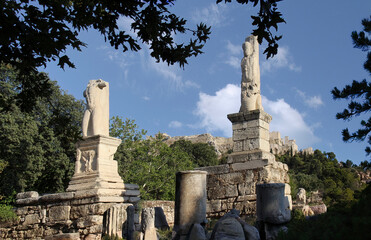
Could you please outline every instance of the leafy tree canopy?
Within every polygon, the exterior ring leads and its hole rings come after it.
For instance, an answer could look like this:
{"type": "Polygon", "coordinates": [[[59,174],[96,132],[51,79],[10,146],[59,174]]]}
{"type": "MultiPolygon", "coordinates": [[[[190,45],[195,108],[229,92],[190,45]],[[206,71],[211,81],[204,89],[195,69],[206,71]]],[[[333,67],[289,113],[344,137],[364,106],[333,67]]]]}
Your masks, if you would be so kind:
{"type": "MultiPolygon", "coordinates": [[[[336,86],[331,92],[334,99],[345,99],[350,100],[348,107],[341,112],[337,113],[336,118],[338,119],[349,120],[356,116],[363,114],[367,114],[371,109],[371,84],[370,80],[363,79],[362,81],[353,80],[352,85],[347,85],[340,91],[336,86]]],[[[371,75],[371,40],[369,37],[371,34],[371,15],[370,18],[362,19],[363,31],[357,32],[353,31],[351,36],[353,40],[353,44],[355,48],[359,48],[363,51],[367,52],[367,58],[363,67],[371,75]]],[[[361,120],[361,128],[351,134],[348,128],[342,130],[343,139],[345,142],[358,141],[363,141],[367,139],[368,144],[371,145],[371,116],[367,119],[361,120]]],[[[365,150],[367,155],[371,154],[371,149],[368,145],[365,150]]]]}
{"type": "Polygon", "coordinates": [[[111,122],[110,135],[116,137],[120,137],[123,141],[115,154],[115,158],[118,162],[119,170],[120,175],[126,183],[134,183],[139,185],[141,193],[141,198],[147,200],[159,199],[164,200],[175,200],[175,174],[179,171],[192,169],[194,166],[188,154],[179,148],[171,148],[163,142],[162,134],[157,134],[155,138],[144,139],[145,130],[139,130],[134,121],[129,119],[123,120],[119,117],[112,117],[111,122]]]}
{"type": "Polygon", "coordinates": [[[334,153],[330,152],[330,153],[323,152],[316,150],[313,155],[308,155],[299,153],[294,156],[288,154],[280,156],[276,159],[289,165],[290,184],[292,188],[292,192],[294,196],[296,195],[298,188],[304,188],[308,191],[314,191],[318,190],[322,192],[324,201],[327,204],[331,204],[353,200],[354,196],[354,193],[358,192],[362,187],[362,185],[359,179],[356,171],[351,161],[343,164],[339,164],[334,153]]]}
{"type": "Polygon", "coordinates": [[[34,190],[41,193],[50,192],[63,191],[67,186],[69,179],[73,172],[75,149],[74,144],[80,136],[81,132],[80,128],[83,109],[83,102],[75,100],[72,96],[61,91],[55,82],[50,81],[48,77],[45,73],[39,73],[43,79],[44,77],[50,86],[52,94],[49,99],[38,97],[31,111],[23,111],[12,101],[8,102],[7,99],[14,99],[19,89],[18,72],[10,65],[1,64],[0,67],[0,94],[5,101],[0,102],[0,153],[0,168],[2,168],[2,172],[0,172],[0,195],[10,196],[15,192],[34,190]]]}
{"type": "Polygon", "coordinates": [[[293,212],[294,217],[288,225],[288,231],[281,231],[276,240],[291,240],[324,239],[328,240],[347,239],[363,239],[369,235],[371,224],[371,185],[368,185],[360,194],[360,196],[354,201],[348,201],[345,205],[343,204],[329,209],[327,213],[321,214],[312,218],[306,218],[302,215],[298,217],[295,216],[297,212],[293,212]]]}
{"type": "MultiPolygon", "coordinates": [[[[117,0],[106,1],[92,0],[55,1],[37,0],[8,0],[0,2],[0,63],[13,64],[19,72],[19,88],[20,92],[16,99],[22,110],[28,110],[33,106],[35,96],[46,96],[51,95],[49,81],[37,74],[37,68],[45,65],[51,61],[57,61],[61,68],[74,66],[65,52],[68,47],[80,51],[87,45],[78,38],[79,32],[90,29],[94,29],[101,33],[106,41],[116,49],[137,51],[141,48],[139,44],[141,42],[149,45],[151,56],[157,60],[172,64],[178,63],[181,67],[186,64],[188,58],[199,54],[210,34],[210,28],[201,22],[195,29],[191,29],[186,26],[187,21],[171,12],[170,8],[176,0],[127,0],[123,1],[117,0]],[[120,18],[128,18],[132,21],[131,28],[136,33],[136,38],[118,26],[120,18]],[[188,43],[176,43],[172,34],[188,34],[192,36],[188,43]]],[[[264,39],[268,41],[267,58],[277,53],[277,42],[281,37],[273,36],[270,30],[273,26],[277,31],[277,24],[284,21],[277,9],[277,0],[237,0],[238,3],[245,4],[251,2],[255,6],[259,3],[260,8],[258,16],[251,16],[254,20],[253,25],[258,26],[252,33],[257,36],[260,43],[264,39]]],[[[232,0],[225,0],[226,4],[232,0]]],[[[218,4],[222,0],[217,0],[218,4]]]]}
{"type": "Polygon", "coordinates": [[[206,143],[193,143],[190,141],[185,140],[181,140],[174,142],[171,146],[172,150],[178,148],[187,153],[191,159],[194,164],[199,167],[212,166],[218,165],[219,161],[214,147],[206,143]]]}

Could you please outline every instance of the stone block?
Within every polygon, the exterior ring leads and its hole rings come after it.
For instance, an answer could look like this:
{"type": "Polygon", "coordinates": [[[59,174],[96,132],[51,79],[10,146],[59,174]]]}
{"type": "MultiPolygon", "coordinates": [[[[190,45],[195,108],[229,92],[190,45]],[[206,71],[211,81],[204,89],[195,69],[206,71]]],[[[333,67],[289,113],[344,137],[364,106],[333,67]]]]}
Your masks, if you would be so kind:
{"type": "Polygon", "coordinates": [[[20,207],[16,208],[16,214],[19,216],[24,215],[28,213],[28,207],[26,206],[24,207],[20,207]]]}
{"type": "Polygon", "coordinates": [[[259,127],[250,127],[252,128],[247,128],[237,129],[233,131],[233,135],[232,140],[234,141],[238,141],[248,139],[263,139],[269,141],[269,132],[267,129],[259,127]]]}
{"type": "Polygon", "coordinates": [[[54,206],[49,209],[49,220],[52,224],[53,223],[61,221],[66,221],[70,219],[70,213],[71,207],[69,206],[54,206]]]}
{"type": "Polygon", "coordinates": [[[136,197],[140,195],[140,191],[138,190],[125,190],[124,195],[125,196],[135,196],[136,197]]]}
{"type": "Polygon", "coordinates": [[[136,204],[134,203],[136,203],[140,201],[142,199],[139,197],[129,197],[128,202],[136,204]]]}
{"type": "Polygon", "coordinates": [[[128,206],[125,204],[115,204],[106,211],[103,216],[103,234],[112,236],[116,236],[122,237],[124,228],[123,226],[124,224],[127,220],[127,212],[126,210],[128,206]]]}
{"type": "Polygon", "coordinates": [[[206,171],[209,174],[224,174],[229,172],[229,166],[228,164],[225,164],[221,165],[213,166],[197,168],[196,170],[206,171]]]}
{"type": "Polygon", "coordinates": [[[103,224],[103,216],[101,215],[92,215],[88,216],[78,219],[76,222],[78,228],[84,228],[89,227],[95,225],[99,225],[103,224]]]}
{"type": "Polygon", "coordinates": [[[238,185],[238,192],[240,196],[251,195],[251,194],[255,194],[255,183],[251,181],[249,181],[239,184],[238,185]]]}
{"type": "Polygon", "coordinates": [[[111,207],[114,203],[94,203],[92,204],[81,205],[73,206],[71,208],[71,219],[75,219],[89,215],[103,215],[106,210],[111,207]]]}
{"type": "Polygon", "coordinates": [[[41,196],[39,199],[40,202],[59,202],[73,199],[74,197],[74,193],[72,192],[65,192],[61,193],[49,194],[41,196]]]}
{"type": "Polygon", "coordinates": [[[221,200],[211,200],[207,202],[207,212],[220,212],[221,210],[221,200]]]}
{"type": "Polygon", "coordinates": [[[39,197],[31,197],[33,198],[18,199],[16,200],[16,204],[19,205],[35,205],[39,203],[39,197]]]}
{"type": "Polygon", "coordinates": [[[255,201],[256,199],[256,195],[254,194],[250,195],[240,196],[239,195],[236,201],[246,202],[249,201],[255,201]]]}
{"type": "Polygon", "coordinates": [[[226,192],[225,188],[221,187],[218,187],[214,188],[208,188],[207,195],[209,200],[210,199],[220,199],[225,198],[226,193],[224,192],[226,192]]]}
{"type": "Polygon", "coordinates": [[[48,236],[45,237],[45,240],[80,240],[80,234],[78,233],[62,233],[64,234],[59,234],[48,236]]]}
{"type": "Polygon", "coordinates": [[[242,173],[241,172],[237,172],[235,173],[231,173],[220,175],[220,180],[222,185],[237,184],[244,181],[244,177],[242,173]]]}
{"type": "Polygon", "coordinates": [[[232,153],[228,155],[228,163],[237,163],[250,161],[259,160],[264,160],[262,159],[268,160],[269,163],[273,163],[275,160],[275,156],[269,152],[260,150],[254,150],[250,151],[244,151],[240,152],[232,153]]]}
{"type": "Polygon", "coordinates": [[[253,161],[241,163],[235,163],[231,164],[231,169],[234,171],[250,170],[253,169],[262,168],[268,164],[268,160],[255,160],[257,161],[253,161]]]}
{"type": "Polygon", "coordinates": [[[138,190],[139,188],[140,187],[136,184],[130,184],[126,183],[124,184],[125,190],[138,190]]]}
{"type": "Polygon", "coordinates": [[[24,222],[21,224],[24,226],[26,226],[34,224],[40,223],[40,218],[39,214],[29,214],[31,215],[26,215],[25,218],[24,222]]]}
{"type": "Polygon", "coordinates": [[[16,199],[20,199],[33,198],[38,198],[39,196],[38,192],[34,191],[29,191],[27,192],[23,192],[19,193],[16,195],[16,199]]]}
{"type": "Polygon", "coordinates": [[[228,185],[226,186],[225,187],[225,197],[237,197],[238,195],[237,186],[235,185],[228,185]]]}

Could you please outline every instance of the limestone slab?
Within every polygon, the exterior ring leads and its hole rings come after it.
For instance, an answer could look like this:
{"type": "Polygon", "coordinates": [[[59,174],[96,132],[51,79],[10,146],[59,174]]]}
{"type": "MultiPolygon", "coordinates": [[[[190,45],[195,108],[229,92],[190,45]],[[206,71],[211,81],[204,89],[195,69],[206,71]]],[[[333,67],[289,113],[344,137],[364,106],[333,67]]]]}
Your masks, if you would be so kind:
{"type": "Polygon", "coordinates": [[[38,192],[34,191],[27,191],[29,192],[25,192],[17,193],[16,198],[17,199],[35,198],[38,198],[39,196],[38,192]]]}
{"type": "Polygon", "coordinates": [[[234,171],[250,170],[251,169],[264,168],[262,167],[269,165],[268,160],[256,160],[254,161],[247,162],[241,163],[235,163],[231,164],[231,169],[234,171]]]}
{"type": "Polygon", "coordinates": [[[228,163],[238,163],[256,160],[260,160],[264,159],[268,160],[269,163],[273,163],[275,159],[275,156],[269,152],[267,151],[257,150],[253,150],[255,151],[249,151],[235,152],[228,155],[228,163]]]}
{"type": "Polygon", "coordinates": [[[69,206],[55,206],[50,208],[48,214],[49,212],[49,220],[52,224],[53,223],[60,221],[66,221],[70,219],[70,213],[71,207],[69,206]]]}

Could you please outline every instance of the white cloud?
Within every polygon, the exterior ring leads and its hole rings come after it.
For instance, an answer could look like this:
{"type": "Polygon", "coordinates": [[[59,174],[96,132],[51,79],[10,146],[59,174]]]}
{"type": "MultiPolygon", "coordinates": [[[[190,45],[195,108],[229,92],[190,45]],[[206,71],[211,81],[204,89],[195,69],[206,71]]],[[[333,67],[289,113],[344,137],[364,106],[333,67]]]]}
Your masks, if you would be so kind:
{"type": "Polygon", "coordinates": [[[226,46],[229,52],[233,55],[240,55],[242,52],[242,48],[241,46],[243,45],[239,45],[233,44],[229,41],[227,42],[227,46],[226,46]]]}
{"type": "Polygon", "coordinates": [[[168,128],[180,128],[184,125],[180,122],[178,121],[171,121],[168,126],[170,127],[168,128]]]}
{"type": "Polygon", "coordinates": [[[134,21],[134,20],[128,17],[120,17],[118,20],[118,27],[121,29],[119,30],[123,30],[132,37],[135,38],[137,37],[134,30],[131,29],[131,25],[134,21]]]}
{"type": "Polygon", "coordinates": [[[227,46],[226,44],[227,51],[226,56],[228,57],[224,57],[227,59],[224,62],[234,68],[240,68],[241,57],[238,56],[242,54],[242,47],[239,45],[232,44],[230,41],[227,41],[227,46]]]}
{"type": "Polygon", "coordinates": [[[226,16],[225,11],[226,7],[222,4],[218,4],[212,3],[209,6],[202,9],[196,9],[193,13],[191,17],[192,20],[197,23],[203,22],[210,26],[215,27],[221,26],[226,23],[225,22],[226,18],[224,17],[226,16]]]}
{"type": "MultiPolygon", "coordinates": [[[[199,127],[204,128],[209,132],[221,132],[224,136],[229,137],[232,135],[232,127],[230,122],[227,118],[227,114],[238,112],[240,105],[240,86],[229,84],[228,85],[216,92],[215,95],[210,95],[201,92],[199,95],[199,100],[194,114],[200,118],[199,127]]],[[[292,139],[295,139],[300,149],[301,148],[306,148],[319,141],[318,137],[315,136],[313,131],[304,120],[303,116],[300,112],[293,108],[281,98],[275,101],[271,101],[264,97],[262,97],[263,104],[265,111],[271,115],[273,119],[270,125],[270,131],[280,131],[282,136],[288,136],[292,139]]]]}
{"type": "Polygon", "coordinates": [[[164,77],[166,79],[170,81],[170,85],[176,89],[177,90],[181,91],[185,89],[186,88],[199,88],[198,84],[192,81],[188,80],[183,80],[180,72],[180,68],[177,66],[169,66],[164,62],[158,62],[148,54],[147,61],[149,69],[153,70],[164,77]]]}
{"type": "Polygon", "coordinates": [[[299,72],[301,71],[301,66],[297,66],[293,61],[293,58],[290,53],[288,47],[279,47],[278,50],[277,55],[276,55],[272,58],[265,60],[261,63],[261,70],[263,74],[267,72],[269,72],[279,68],[287,68],[292,71],[299,72]]]}
{"type": "Polygon", "coordinates": [[[237,57],[233,56],[229,56],[229,58],[224,62],[226,63],[234,68],[240,68],[240,62],[241,60],[237,57]]]}
{"type": "Polygon", "coordinates": [[[322,105],[324,105],[324,104],[320,96],[313,96],[309,97],[303,92],[299,90],[296,90],[297,94],[302,98],[305,104],[309,107],[313,108],[317,108],[322,105]]]}
{"type": "Polygon", "coordinates": [[[145,96],[144,95],[143,100],[148,101],[151,99],[147,96],[145,96]]]}
{"type": "Polygon", "coordinates": [[[269,100],[263,96],[262,101],[265,111],[272,116],[272,121],[270,125],[270,131],[279,131],[281,134],[281,136],[288,136],[292,139],[295,139],[297,144],[298,144],[299,148],[304,148],[312,146],[315,143],[319,141],[319,138],[315,136],[312,128],[305,122],[302,114],[297,110],[293,108],[287,103],[283,99],[279,99],[274,101],[269,100]]]}
{"type": "Polygon", "coordinates": [[[221,131],[224,136],[230,137],[232,133],[231,123],[227,118],[227,114],[233,113],[238,111],[240,96],[240,89],[237,85],[229,84],[228,85],[215,93],[215,95],[210,95],[201,92],[199,95],[199,100],[197,103],[197,108],[193,113],[201,119],[200,127],[205,128],[208,132],[212,132],[221,131]]]}

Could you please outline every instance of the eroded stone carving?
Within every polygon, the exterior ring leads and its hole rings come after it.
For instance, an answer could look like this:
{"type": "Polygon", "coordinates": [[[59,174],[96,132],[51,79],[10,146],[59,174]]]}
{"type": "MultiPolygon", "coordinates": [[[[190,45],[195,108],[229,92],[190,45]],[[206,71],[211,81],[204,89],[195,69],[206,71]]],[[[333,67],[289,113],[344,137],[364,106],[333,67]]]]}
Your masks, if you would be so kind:
{"type": "Polygon", "coordinates": [[[258,109],[263,110],[261,101],[260,88],[260,78],[259,55],[259,44],[255,36],[248,36],[242,46],[244,54],[244,56],[241,61],[241,69],[242,73],[241,84],[241,105],[240,112],[245,112],[254,110],[258,109]]]}
{"type": "Polygon", "coordinates": [[[109,136],[109,83],[99,79],[97,80],[90,80],[85,91],[84,92],[84,96],[87,102],[82,124],[82,131],[84,137],[96,135],[100,134],[101,135],[109,136]]]}
{"type": "Polygon", "coordinates": [[[86,172],[91,172],[94,170],[93,163],[96,153],[96,151],[94,150],[82,151],[78,148],[77,147],[76,158],[76,164],[75,171],[79,172],[77,173],[86,172]]]}

